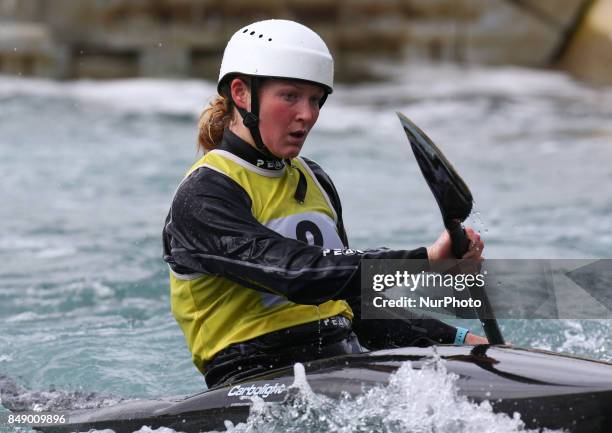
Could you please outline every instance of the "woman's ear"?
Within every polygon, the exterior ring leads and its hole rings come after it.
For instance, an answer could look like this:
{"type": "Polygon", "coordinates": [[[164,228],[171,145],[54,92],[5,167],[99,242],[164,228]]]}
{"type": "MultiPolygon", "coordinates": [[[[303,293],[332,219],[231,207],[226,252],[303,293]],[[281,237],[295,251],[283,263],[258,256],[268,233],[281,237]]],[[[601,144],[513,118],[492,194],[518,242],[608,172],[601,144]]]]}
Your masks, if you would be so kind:
{"type": "Polygon", "coordinates": [[[250,89],[242,78],[234,78],[230,84],[230,91],[234,102],[237,106],[246,110],[250,112],[251,106],[250,89]]]}

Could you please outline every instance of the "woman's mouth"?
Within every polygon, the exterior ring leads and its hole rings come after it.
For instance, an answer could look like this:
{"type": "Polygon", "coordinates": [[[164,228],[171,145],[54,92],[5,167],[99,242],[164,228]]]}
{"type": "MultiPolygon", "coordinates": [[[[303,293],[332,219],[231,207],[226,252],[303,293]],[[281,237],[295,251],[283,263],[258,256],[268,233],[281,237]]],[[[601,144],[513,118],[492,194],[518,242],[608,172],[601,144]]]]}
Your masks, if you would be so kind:
{"type": "Polygon", "coordinates": [[[306,134],[306,131],[304,130],[297,130],[299,131],[294,131],[289,133],[290,136],[297,139],[301,139],[305,138],[306,134]]]}

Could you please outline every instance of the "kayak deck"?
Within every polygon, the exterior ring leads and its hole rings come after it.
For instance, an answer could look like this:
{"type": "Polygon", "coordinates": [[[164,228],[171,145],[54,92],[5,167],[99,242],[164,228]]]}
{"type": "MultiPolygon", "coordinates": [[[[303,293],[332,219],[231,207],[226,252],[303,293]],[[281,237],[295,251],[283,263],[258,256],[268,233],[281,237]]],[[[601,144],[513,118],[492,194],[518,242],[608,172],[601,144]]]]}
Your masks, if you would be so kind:
{"type": "MultiPolygon", "coordinates": [[[[564,429],[574,432],[612,432],[612,364],[538,350],[484,346],[441,346],[422,348],[411,347],[386,350],[319,360],[305,364],[308,384],[315,393],[338,399],[345,391],[352,395],[361,395],[364,388],[387,384],[389,378],[404,362],[409,361],[415,370],[438,357],[444,361],[445,370],[458,376],[456,384],[461,394],[476,402],[489,400],[495,411],[510,414],[518,412],[528,428],[564,429]]],[[[224,421],[243,422],[247,419],[252,402],[248,397],[257,396],[268,402],[282,402],[294,380],[293,366],[267,372],[233,384],[217,387],[192,396],[152,400],[136,400],[105,408],[65,412],[68,423],[61,425],[37,425],[34,429],[46,432],[60,432],[111,429],[118,433],[135,431],[146,425],[152,428],[166,427],[186,433],[225,429],[224,421]]]]}

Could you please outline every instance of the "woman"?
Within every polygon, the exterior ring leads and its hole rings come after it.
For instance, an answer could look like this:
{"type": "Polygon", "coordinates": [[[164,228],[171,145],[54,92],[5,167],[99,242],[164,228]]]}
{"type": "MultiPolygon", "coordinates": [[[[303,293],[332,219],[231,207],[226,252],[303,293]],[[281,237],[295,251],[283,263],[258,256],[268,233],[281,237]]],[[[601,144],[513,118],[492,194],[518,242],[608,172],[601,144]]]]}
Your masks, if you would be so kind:
{"type": "MultiPolygon", "coordinates": [[[[196,367],[204,374],[209,387],[273,368],[322,357],[411,344],[419,340],[447,343],[482,343],[486,340],[433,319],[408,320],[360,320],[360,260],[366,258],[408,258],[436,260],[451,257],[449,236],[445,233],[430,247],[411,250],[350,250],[343,225],[340,199],[329,176],[314,162],[298,156],[326,98],[333,91],[333,60],[324,42],[315,32],[298,23],[281,20],[270,20],[250,24],[234,34],[225,50],[218,82],[219,95],[200,117],[199,144],[206,153],[190,170],[177,190],[164,229],[164,258],[170,266],[172,310],[184,333],[196,367]]],[[[484,245],[477,234],[467,229],[472,246],[466,257],[479,258],[484,245]]]]}

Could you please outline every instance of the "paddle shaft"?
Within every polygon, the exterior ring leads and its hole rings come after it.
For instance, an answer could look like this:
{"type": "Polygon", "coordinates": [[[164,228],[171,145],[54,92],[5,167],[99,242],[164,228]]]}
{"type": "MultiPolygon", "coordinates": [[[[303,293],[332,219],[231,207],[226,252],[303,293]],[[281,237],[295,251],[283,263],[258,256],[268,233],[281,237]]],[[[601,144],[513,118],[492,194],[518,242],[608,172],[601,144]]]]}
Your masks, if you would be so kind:
{"type": "MultiPolygon", "coordinates": [[[[473,287],[468,289],[471,297],[481,300],[482,304],[481,307],[475,310],[483,328],[486,336],[490,344],[505,344],[503,336],[499,328],[497,321],[494,317],[493,311],[487,296],[485,288],[477,288],[473,287]]],[[[470,242],[465,231],[460,222],[454,221],[447,224],[447,229],[451,238],[453,254],[456,258],[460,258],[468,251],[470,242]]]]}
{"type": "MultiPolygon", "coordinates": [[[[473,197],[466,184],[440,150],[426,134],[404,115],[398,111],[397,115],[408,138],[422,173],[434,196],[440,208],[445,226],[450,235],[452,243],[452,252],[456,258],[461,258],[469,248],[469,240],[461,224],[470,214],[473,204],[473,197]]],[[[504,340],[499,328],[484,288],[473,287],[469,296],[481,300],[482,306],[474,310],[482,325],[490,344],[504,344],[504,340]]]]}

